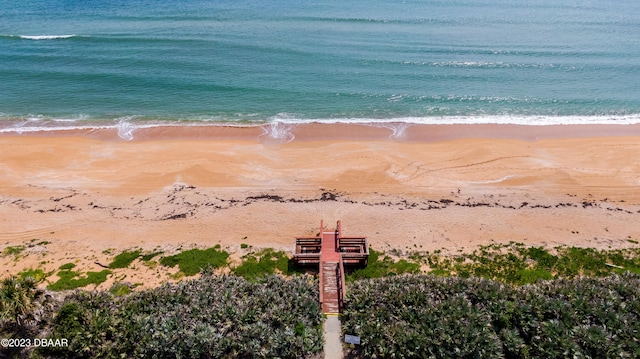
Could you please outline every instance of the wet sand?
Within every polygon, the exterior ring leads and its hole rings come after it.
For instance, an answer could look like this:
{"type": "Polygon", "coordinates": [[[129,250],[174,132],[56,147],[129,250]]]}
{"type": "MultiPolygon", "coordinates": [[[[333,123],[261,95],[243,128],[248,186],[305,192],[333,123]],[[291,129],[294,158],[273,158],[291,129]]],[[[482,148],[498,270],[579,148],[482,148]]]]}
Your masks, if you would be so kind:
{"type": "MultiPolygon", "coordinates": [[[[640,238],[640,125],[599,126],[426,125],[405,127],[399,124],[373,126],[308,124],[276,127],[163,127],[135,131],[133,141],[121,140],[115,131],[64,131],[0,136],[0,250],[23,244],[26,248],[19,256],[7,255],[0,257],[2,277],[32,267],[54,272],[61,264],[74,262],[81,271],[99,271],[123,250],[137,248],[168,253],[194,247],[206,248],[220,243],[237,257],[247,251],[240,244],[291,251],[294,236],[314,234],[321,219],[330,225],[341,219],[345,235],[366,235],[375,249],[470,251],[479,245],[515,241],[538,246],[576,245],[602,249],[630,247],[640,238]]],[[[129,269],[119,269],[105,286],[118,279],[153,286],[166,280],[173,271],[136,263],[129,269]]]]}

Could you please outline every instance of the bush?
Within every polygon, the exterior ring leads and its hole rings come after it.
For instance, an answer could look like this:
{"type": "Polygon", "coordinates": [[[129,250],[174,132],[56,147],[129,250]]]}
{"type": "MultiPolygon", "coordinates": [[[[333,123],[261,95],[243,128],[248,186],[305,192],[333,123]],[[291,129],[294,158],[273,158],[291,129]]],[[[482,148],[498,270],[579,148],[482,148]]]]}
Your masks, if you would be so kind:
{"type": "Polygon", "coordinates": [[[17,255],[24,251],[27,248],[23,245],[19,245],[17,246],[9,246],[5,248],[2,252],[3,257],[4,256],[13,255],[17,255]]]}
{"type": "Polygon", "coordinates": [[[318,301],[318,283],[300,276],[289,280],[273,276],[265,277],[261,282],[249,282],[237,276],[212,276],[205,274],[199,279],[164,285],[156,289],[143,291],[122,297],[115,297],[107,292],[77,292],[68,298],[58,314],[50,338],[69,338],[69,347],[43,348],[40,354],[80,358],[111,357],[206,358],[265,357],[296,358],[307,357],[318,354],[322,349],[322,318],[318,301]]]}
{"type": "Polygon", "coordinates": [[[347,280],[352,281],[359,279],[370,278],[378,278],[390,275],[394,275],[408,273],[420,273],[420,264],[409,262],[403,259],[396,262],[391,257],[384,255],[384,252],[379,252],[372,248],[369,248],[369,257],[367,266],[364,268],[357,269],[347,275],[347,280]]]}
{"type": "Polygon", "coordinates": [[[545,281],[519,287],[513,287],[486,279],[424,276],[408,276],[356,281],[350,288],[343,316],[343,331],[361,337],[361,344],[357,354],[362,357],[431,358],[475,357],[500,358],[628,357],[637,357],[640,353],[640,344],[636,338],[640,328],[640,275],[626,274],[600,278],[545,281]]]}
{"type": "Polygon", "coordinates": [[[235,274],[249,280],[256,280],[262,277],[273,274],[277,271],[283,274],[289,274],[289,259],[285,252],[281,251],[275,251],[269,248],[256,253],[249,254],[244,256],[242,264],[233,269],[234,274],[235,274]]]}
{"type": "Polygon", "coordinates": [[[42,292],[36,288],[37,282],[31,277],[10,277],[2,280],[0,288],[0,329],[13,328],[22,327],[29,319],[37,298],[42,296],[42,292]]]}
{"type": "Polygon", "coordinates": [[[157,251],[142,255],[141,254],[141,258],[143,262],[147,262],[152,260],[155,257],[159,255],[165,253],[162,251],[157,251]]]}
{"type": "Polygon", "coordinates": [[[199,273],[200,271],[208,266],[215,268],[219,268],[227,265],[227,261],[229,254],[225,251],[219,250],[219,247],[215,247],[204,250],[195,249],[184,251],[172,256],[162,257],[159,262],[163,265],[171,267],[178,265],[181,272],[188,276],[191,276],[199,273]]]}
{"type": "Polygon", "coordinates": [[[30,269],[25,269],[18,273],[18,276],[23,279],[30,277],[36,282],[39,283],[45,280],[47,276],[51,274],[52,273],[46,273],[43,269],[39,268],[35,269],[29,268],[30,269]]]}
{"type": "MultiPolygon", "coordinates": [[[[640,273],[640,249],[632,249],[601,251],[590,248],[567,247],[563,246],[554,248],[555,256],[542,247],[527,247],[520,243],[513,242],[505,245],[495,244],[481,247],[470,254],[461,254],[453,258],[445,258],[435,254],[426,253],[420,257],[431,267],[430,273],[436,275],[448,275],[452,274],[462,277],[468,277],[475,276],[518,285],[534,283],[540,280],[571,278],[579,276],[604,276],[614,273],[622,274],[627,271],[640,273]]],[[[418,257],[415,253],[412,257],[418,257]]]]}
{"type": "Polygon", "coordinates": [[[67,263],[62,265],[58,268],[61,270],[68,270],[73,269],[76,265],[73,263],[67,263]]]}
{"type": "MultiPolygon", "coordinates": [[[[43,290],[37,288],[37,283],[31,275],[24,277],[11,277],[3,279],[0,283],[0,338],[7,339],[14,338],[35,338],[38,332],[42,331],[50,320],[53,313],[51,296],[46,295],[43,290]]],[[[10,358],[27,357],[27,353],[32,349],[18,346],[0,348],[0,356],[10,358]]]]}
{"type": "Polygon", "coordinates": [[[109,264],[109,268],[113,269],[120,268],[126,268],[135,260],[141,256],[141,250],[136,250],[132,251],[125,251],[115,256],[114,261],[109,264]]]}
{"type": "Polygon", "coordinates": [[[59,280],[47,286],[48,289],[56,291],[63,290],[70,290],[86,286],[91,284],[98,285],[106,281],[107,276],[111,274],[111,271],[105,270],[98,272],[87,272],[86,276],[82,276],[81,273],[69,270],[63,270],[58,272],[59,280]]]}
{"type": "Polygon", "coordinates": [[[132,287],[133,286],[128,283],[117,282],[113,284],[109,290],[110,293],[117,297],[127,295],[131,293],[131,289],[132,287]]]}

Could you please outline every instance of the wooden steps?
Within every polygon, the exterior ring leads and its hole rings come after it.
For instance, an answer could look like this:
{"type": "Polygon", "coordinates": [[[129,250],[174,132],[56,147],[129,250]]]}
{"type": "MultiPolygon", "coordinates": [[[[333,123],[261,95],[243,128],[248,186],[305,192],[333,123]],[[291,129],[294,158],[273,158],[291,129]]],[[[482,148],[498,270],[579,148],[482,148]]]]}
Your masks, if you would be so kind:
{"type": "Polygon", "coordinates": [[[366,237],[342,237],[341,221],[338,221],[336,230],[326,230],[321,220],[319,233],[314,237],[297,237],[294,249],[294,260],[297,264],[308,265],[318,265],[320,300],[323,314],[337,314],[341,313],[345,295],[345,280],[344,265],[357,266],[366,265],[369,254],[366,237]]]}
{"type": "Polygon", "coordinates": [[[339,263],[335,262],[323,262],[321,267],[323,281],[321,284],[321,289],[323,293],[322,312],[326,314],[333,314],[341,312],[340,291],[339,285],[340,281],[339,276],[339,263]]]}

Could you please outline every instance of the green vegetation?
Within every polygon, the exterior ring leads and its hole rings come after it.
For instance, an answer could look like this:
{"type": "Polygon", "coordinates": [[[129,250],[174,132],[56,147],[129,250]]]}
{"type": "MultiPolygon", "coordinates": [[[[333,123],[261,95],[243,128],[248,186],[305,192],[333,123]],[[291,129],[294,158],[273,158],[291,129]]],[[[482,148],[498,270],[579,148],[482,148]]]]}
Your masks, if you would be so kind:
{"type": "Polygon", "coordinates": [[[29,268],[30,269],[25,269],[18,273],[18,277],[22,279],[29,277],[33,278],[33,280],[37,283],[44,281],[51,273],[46,273],[43,269],[39,268],[35,269],[29,268]]]}
{"type": "Polygon", "coordinates": [[[420,273],[420,265],[416,263],[410,262],[404,259],[394,261],[391,257],[384,255],[384,252],[379,252],[369,247],[369,258],[367,267],[356,270],[348,274],[347,279],[349,281],[353,281],[358,279],[373,278],[378,278],[386,276],[408,273],[420,273]]]}
{"type": "Polygon", "coordinates": [[[143,262],[147,262],[152,260],[155,257],[164,253],[163,251],[156,251],[146,254],[142,255],[141,258],[143,262]]]}
{"type": "MultiPolygon", "coordinates": [[[[45,295],[44,291],[37,288],[37,283],[31,275],[24,277],[11,277],[3,279],[0,283],[0,338],[6,339],[13,338],[35,338],[37,333],[41,331],[44,326],[51,321],[54,312],[52,306],[52,301],[51,296],[45,295]]],[[[26,357],[22,355],[23,348],[18,346],[10,346],[4,345],[0,350],[0,356],[8,358],[19,358],[26,357]]]]}
{"type": "Polygon", "coordinates": [[[60,266],[59,269],[64,270],[69,270],[75,267],[76,265],[73,263],[67,263],[60,266]]]}
{"type": "Polygon", "coordinates": [[[119,282],[115,282],[109,290],[110,293],[117,297],[127,295],[131,293],[131,286],[126,283],[119,282]]]}
{"type": "MultiPolygon", "coordinates": [[[[75,301],[67,300],[61,307],[57,313],[53,322],[53,328],[62,335],[69,335],[69,337],[82,333],[85,328],[85,320],[79,304],[75,301]]],[[[60,357],[60,352],[54,348],[49,354],[58,354],[60,357]]],[[[89,293],[85,293],[87,296],[89,293]]]]}
{"type": "Polygon", "coordinates": [[[262,277],[276,273],[276,271],[286,275],[291,274],[290,267],[290,261],[286,253],[282,251],[275,251],[270,248],[254,253],[248,254],[242,257],[243,263],[232,270],[237,275],[249,280],[255,280],[262,277]]]}
{"type": "Polygon", "coordinates": [[[606,251],[589,248],[567,247],[556,247],[552,253],[541,247],[527,247],[523,244],[514,242],[504,245],[496,244],[481,247],[470,254],[463,254],[453,257],[443,257],[437,251],[433,254],[427,253],[423,255],[413,253],[412,258],[429,266],[433,275],[453,275],[465,278],[472,277],[480,277],[518,285],[533,283],[541,279],[545,280],[563,278],[572,278],[578,276],[604,276],[614,273],[620,274],[629,271],[640,274],[640,249],[610,250],[606,251]]]}
{"type": "Polygon", "coordinates": [[[227,260],[230,254],[225,251],[219,250],[220,246],[218,246],[204,250],[195,249],[184,251],[172,256],[162,257],[160,260],[160,264],[170,267],[178,265],[181,272],[188,276],[194,275],[198,273],[203,269],[209,266],[213,268],[219,268],[227,265],[227,260]]]}
{"type": "Polygon", "coordinates": [[[287,279],[274,276],[265,277],[261,282],[250,282],[236,276],[215,276],[205,273],[201,278],[163,286],[121,297],[114,297],[110,292],[74,292],[65,301],[58,313],[49,334],[49,338],[68,338],[69,346],[40,348],[38,353],[44,357],[107,358],[133,357],[168,358],[298,358],[314,356],[321,352],[323,343],[320,308],[318,302],[318,283],[302,277],[287,279]]]}
{"type": "Polygon", "coordinates": [[[57,273],[59,280],[47,286],[48,289],[56,291],[63,290],[70,290],[86,286],[90,284],[98,285],[106,280],[107,276],[111,274],[111,271],[105,270],[98,272],[87,272],[85,276],[81,276],[81,273],[69,269],[65,270],[62,270],[57,273]]]}
{"type": "Polygon", "coordinates": [[[135,250],[131,251],[125,251],[115,256],[114,260],[109,264],[109,268],[113,269],[122,268],[126,268],[135,260],[141,256],[141,250],[135,250]]]}
{"type": "Polygon", "coordinates": [[[10,246],[5,248],[2,253],[3,256],[12,255],[17,255],[24,251],[27,248],[23,245],[20,245],[16,246],[10,246]]]}
{"type": "Polygon", "coordinates": [[[640,357],[640,345],[637,334],[640,330],[640,276],[631,273],[600,278],[581,278],[539,282],[535,284],[516,287],[494,281],[478,278],[440,277],[420,275],[357,281],[350,286],[343,316],[343,333],[361,336],[361,344],[357,349],[356,357],[369,358],[584,358],[640,357]]]}
{"type": "MultiPolygon", "coordinates": [[[[405,358],[565,358],[640,357],[640,343],[637,339],[640,328],[640,249],[602,251],[575,247],[559,247],[549,250],[517,243],[479,247],[474,253],[444,256],[441,252],[415,252],[400,260],[384,253],[370,248],[369,266],[350,273],[343,322],[344,333],[358,335],[362,340],[352,357],[405,358]],[[422,266],[429,267],[430,275],[416,275],[422,266]]],[[[230,268],[233,275],[212,276],[213,268],[229,269],[229,254],[218,246],[204,250],[194,249],[157,259],[163,252],[144,253],[140,250],[125,251],[115,257],[110,268],[125,268],[137,259],[151,267],[160,264],[181,269],[171,277],[177,279],[202,272],[202,278],[164,285],[155,289],[134,291],[135,285],[124,282],[126,275],[122,274],[108,291],[75,291],[49,297],[36,287],[37,282],[52,274],[40,269],[28,269],[0,283],[0,337],[30,337],[67,338],[70,346],[40,348],[31,353],[35,357],[194,357],[198,358],[267,357],[294,358],[318,356],[323,344],[317,279],[306,276],[282,277],[295,272],[287,253],[271,249],[249,250],[239,265],[230,268]],[[45,301],[65,295],[52,305],[45,301]]],[[[68,290],[104,282],[111,271],[80,273],[74,263],[65,263],[58,272],[59,280],[47,287],[52,290],[68,290]]],[[[8,357],[29,357],[30,352],[15,347],[8,357]]]]}
{"type": "Polygon", "coordinates": [[[42,294],[36,287],[37,282],[31,277],[19,278],[21,277],[10,277],[2,280],[0,287],[0,323],[3,333],[8,327],[15,326],[22,326],[28,318],[33,308],[36,297],[42,294]]]}

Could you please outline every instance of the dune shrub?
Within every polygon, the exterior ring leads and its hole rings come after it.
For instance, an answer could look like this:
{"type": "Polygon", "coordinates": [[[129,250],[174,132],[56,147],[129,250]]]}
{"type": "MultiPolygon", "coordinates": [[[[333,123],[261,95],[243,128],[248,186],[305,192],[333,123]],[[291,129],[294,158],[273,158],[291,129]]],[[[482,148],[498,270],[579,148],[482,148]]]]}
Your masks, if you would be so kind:
{"type": "Polygon", "coordinates": [[[229,256],[228,252],[219,249],[219,246],[202,250],[197,248],[181,252],[175,255],[162,257],[160,260],[160,264],[171,267],[178,265],[181,272],[188,276],[192,276],[199,273],[203,269],[208,267],[219,268],[227,265],[227,260],[229,256]]]}
{"type": "Polygon", "coordinates": [[[414,253],[413,257],[430,267],[430,273],[436,275],[453,275],[466,278],[471,277],[480,277],[517,285],[534,283],[540,280],[567,278],[573,278],[579,276],[604,276],[614,273],[621,274],[628,271],[640,274],[640,248],[636,248],[609,250],[562,246],[554,248],[551,251],[541,247],[528,247],[521,243],[512,242],[508,244],[494,244],[480,247],[471,253],[464,253],[451,257],[445,257],[435,253],[414,253]]]}
{"type": "Polygon", "coordinates": [[[343,317],[343,333],[361,336],[361,344],[356,351],[356,357],[367,358],[555,358],[577,357],[581,358],[640,357],[640,345],[637,334],[640,330],[640,276],[630,273],[597,278],[582,278],[547,281],[517,287],[481,278],[438,277],[426,275],[393,277],[356,281],[349,289],[343,317]]]}
{"type": "Polygon", "coordinates": [[[420,273],[420,266],[418,263],[410,262],[404,259],[396,261],[383,252],[377,251],[373,248],[369,248],[369,255],[367,267],[357,269],[347,274],[347,281],[353,281],[358,279],[373,278],[378,278],[386,276],[408,273],[420,273]]]}
{"type": "Polygon", "coordinates": [[[116,297],[108,292],[87,292],[79,291],[67,298],[55,321],[50,338],[69,338],[69,347],[43,348],[40,353],[45,356],[88,358],[104,357],[109,358],[133,357],[183,358],[301,358],[315,355],[322,350],[322,318],[318,301],[317,281],[302,276],[286,279],[270,275],[257,282],[250,282],[238,276],[215,276],[205,273],[201,278],[164,285],[159,288],[137,292],[123,297],[116,297]]]}
{"type": "Polygon", "coordinates": [[[141,250],[135,250],[131,251],[125,251],[115,256],[114,260],[109,264],[109,268],[113,269],[122,268],[126,268],[135,260],[141,256],[141,250]]]}
{"type": "Polygon", "coordinates": [[[256,280],[265,276],[276,273],[276,271],[282,274],[289,274],[289,264],[290,260],[284,251],[275,251],[271,248],[267,248],[255,253],[250,253],[242,257],[242,263],[233,269],[233,273],[246,279],[251,280],[256,280]]]}
{"type": "Polygon", "coordinates": [[[79,272],[68,270],[62,270],[57,273],[59,280],[48,285],[47,288],[54,291],[66,290],[70,290],[87,286],[92,284],[97,286],[107,280],[107,276],[111,274],[112,272],[108,270],[103,270],[99,272],[88,271],[84,276],[79,272]]]}

